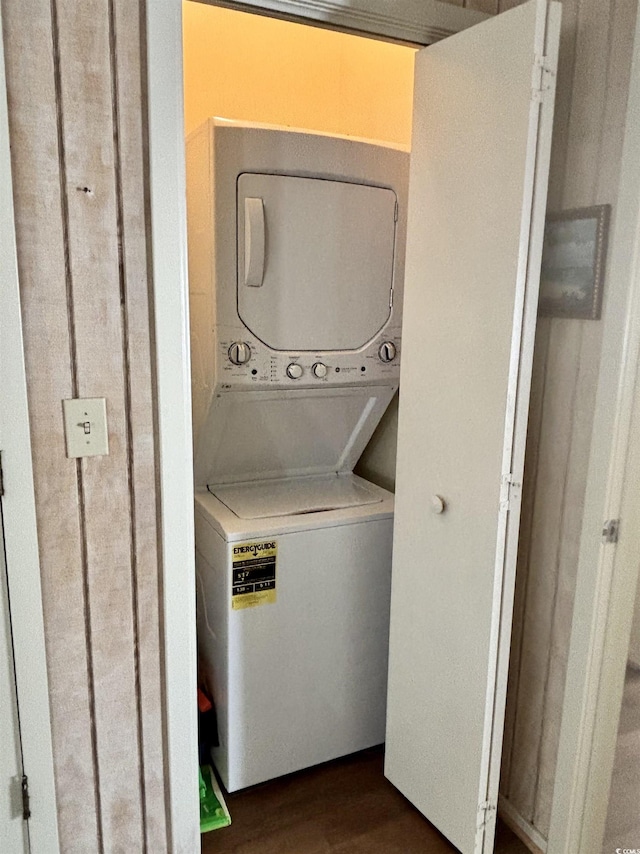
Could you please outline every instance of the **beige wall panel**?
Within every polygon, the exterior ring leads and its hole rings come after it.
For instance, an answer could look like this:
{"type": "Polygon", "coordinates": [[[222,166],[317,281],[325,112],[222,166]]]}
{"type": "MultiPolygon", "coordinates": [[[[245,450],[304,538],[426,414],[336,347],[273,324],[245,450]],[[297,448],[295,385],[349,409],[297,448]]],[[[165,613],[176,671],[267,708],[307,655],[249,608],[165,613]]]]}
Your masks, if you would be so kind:
{"type": "Polygon", "coordinates": [[[525,460],[526,464],[524,474],[520,532],[518,548],[517,571],[514,601],[510,664],[507,691],[500,788],[502,795],[508,795],[513,747],[520,674],[520,663],[523,635],[523,618],[526,602],[527,581],[529,574],[529,561],[535,494],[537,479],[542,405],[545,389],[546,365],[550,331],[550,320],[540,317],[536,333],[530,402],[530,409],[525,460]]]}
{"type": "MultiPolygon", "coordinates": [[[[638,5],[637,0],[615,0],[611,28],[610,49],[607,70],[607,83],[605,109],[601,130],[601,155],[599,159],[598,180],[596,191],[596,199],[601,202],[615,202],[618,190],[622,145],[625,123],[637,9],[638,5]]],[[[612,212],[615,222],[615,206],[612,212]]]]}
{"type": "Polygon", "coordinates": [[[586,485],[587,465],[591,438],[597,378],[601,351],[601,323],[573,321],[577,325],[583,326],[578,361],[578,372],[573,403],[571,438],[561,516],[562,534],[559,544],[556,585],[548,653],[548,672],[544,698],[541,737],[538,756],[538,776],[535,793],[533,824],[546,837],[548,833],[563,703],[579,548],[586,485]]]}
{"type": "Polygon", "coordinates": [[[94,687],[96,746],[104,850],[136,853],[144,848],[141,804],[132,566],[131,517],[127,423],[128,400],[125,379],[116,197],[109,4],[103,0],[92,0],[79,4],[70,0],[58,0],[61,93],[68,204],[68,238],[73,301],[72,322],[76,345],[76,371],[79,397],[106,397],[109,428],[109,456],[84,458],[81,465],[86,542],[89,621],[94,687]]]}
{"type": "MultiPolygon", "coordinates": [[[[514,805],[544,836],[548,831],[564,686],[595,394],[601,349],[601,322],[551,320],[551,348],[564,348],[565,362],[545,365],[547,384],[541,404],[545,417],[541,423],[537,478],[524,487],[535,490],[534,506],[544,503],[554,508],[562,525],[549,527],[543,516],[533,517],[529,556],[521,555],[519,569],[530,592],[515,617],[511,670],[520,674],[518,688],[509,698],[508,717],[518,721],[502,785],[514,805]],[[557,382],[564,382],[572,413],[567,421],[566,413],[549,414],[550,396],[557,382]],[[545,475],[545,454],[560,461],[566,474],[562,485],[545,475]],[[518,622],[523,623],[522,638],[518,639],[518,622]]],[[[550,209],[558,209],[615,201],[632,46],[635,0],[607,3],[599,0],[565,0],[549,200],[550,209]]],[[[535,397],[532,401],[529,444],[536,424],[535,397]]],[[[536,347],[536,361],[546,360],[545,352],[536,347]]],[[[527,456],[527,471],[532,470],[527,456]]]]}
{"type": "Polygon", "coordinates": [[[498,10],[498,0],[466,0],[465,7],[471,9],[484,12],[488,14],[497,14],[498,10]]]}
{"type": "Polygon", "coordinates": [[[636,669],[640,669],[640,576],[636,592],[634,616],[632,626],[629,650],[628,659],[629,664],[636,669]]]}
{"type": "Polygon", "coordinates": [[[582,0],[563,0],[560,47],[554,119],[554,132],[552,145],[548,199],[548,210],[554,211],[562,209],[568,142],[569,126],[573,93],[573,84],[577,34],[578,28],[578,13],[582,0]]]}
{"type": "MultiPolygon", "coordinates": [[[[573,393],[580,336],[570,323],[541,318],[536,338],[523,497],[508,695],[506,712],[501,791],[527,821],[533,821],[538,774],[538,765],[556,589],[557,561],[554,556],[561,542],[560,513],[564,492],[564,478],[550,479],[557,465],[565,466],[570,447],[571,417],[563,406],[562,395],[573,393]],[[568,352],[569,363],[547,361],[558,349],[562,352],[565,333],[572,335],[574,352],[568,352]]],[[[577,21],[580,0],[564,0],[563,10],[548,202],[549,209],[559,209],[562,203],[572,97],[577,21]]]]}
{"type": "Polygon", "coordinates": [[[99,850],[92,740],[90,684],[88,673],[80,512],[75,461],[66,458],[60,401],[73,395],[73,384],[67,310],[63,218],[50,0],[2,0],[9,106],[19,270],[22,300],[40,556],[60,840],[64,854],[80,854],[99,850]]]}
{"type": "Polygon", "coordinates": [[[517,6],[526,1],[527,0],[498,0],[498,10],[500,13],[508,10],[517,6]]]}
{"type": "Polygon", "coordinates": [[[144,139],[141,84],[141,20],[139,4],[124,0],[113,2],[116,61],[116,81],[120,175],[119,188],[121,201],[123,266],[126,327],[126,345],[131,453],[131,476],[134,548],[134,591],[137,619],[138,668],[143,801],[147,851],[159,854],[167,849],[167,832],[165,812],[165,777],[162,722],[163,708],[159,610],[160,606],[157,528],[156,478],[150,331],[151,327],[146,246],[144,139]]]}
{"type": "Polygon", "coordinates": [[[562,203],[565,209],[594,203],[602,154],[601,139],[607,92],[608,62],[610,46],[610,25],[616,0],[582,0],[578,17],[567,154],[562,203]]]}
{"type": "MultiPolygon", "coordinates": [[[[587,474],[586,462],[589,458],[602,338],[602,321],[581,321],[580,369],[577,380],[569,462],[563,509],[563,535],[559,557],[558,578],[550,652],[549,673],[544,712],[534,823],[543,834],[548,834],[564,691],[587,474]]],[[[584,99],[593,88],[589,83],[590,78],[602,75],[606,80],[606,86],[602,91],[602,101],[593,100],[593,111],[600,114],[600,122],[592,126],[591,132],[599,137],[598,148],[592,147],[593,162],[581,160],[582,167],[592,170],[593,180],[573,185],[569,206],[616,201],[632,45],[626,34],[634,31],[635,5],[627,0],[611,2],[610,14],[603,21],[601,5],[586,22],[594,38],[597,30],[599,42],[589,39],[586,63],[580,68],[585,53],[577,53],[576,71],[584,82],[584,99]],[[603,59],[598,62],[590,62],[593,52],[603,59]],[[608,120],[618,132],[612,134],[607,125],[608,120]],[[609,86],[609,82],[617,78],[617,85],[609,86]]]]}
{"type": "Polygon", "coordinates": [[[561,334],[551,327],[547,362],[537,471],[536,494],[534,498],[520,665],[520,677],[516,705],[512,759],[508,795],[514,806],[528,822],[533,817],[544,694],[546,686],[553,603],[555,596],[557,565],[562,523],[560,512],[566,476],[574,390],[578,367],[580,331],[571,321],[553,321],[566,325],[561,334]]]}

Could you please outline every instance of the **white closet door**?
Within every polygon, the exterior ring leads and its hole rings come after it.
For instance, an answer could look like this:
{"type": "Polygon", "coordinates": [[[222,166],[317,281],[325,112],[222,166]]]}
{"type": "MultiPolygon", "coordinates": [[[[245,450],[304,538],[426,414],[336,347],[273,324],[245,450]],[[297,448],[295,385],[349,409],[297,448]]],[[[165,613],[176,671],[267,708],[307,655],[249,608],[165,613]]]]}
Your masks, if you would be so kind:
{"type": "Polygon", "coordinates": [[[548,174],[560,13],[560,4],[534,0],[417,53],[406,268],[392,589],[386,775],[463,854],[493,851],[526,426],[548,174]]]}

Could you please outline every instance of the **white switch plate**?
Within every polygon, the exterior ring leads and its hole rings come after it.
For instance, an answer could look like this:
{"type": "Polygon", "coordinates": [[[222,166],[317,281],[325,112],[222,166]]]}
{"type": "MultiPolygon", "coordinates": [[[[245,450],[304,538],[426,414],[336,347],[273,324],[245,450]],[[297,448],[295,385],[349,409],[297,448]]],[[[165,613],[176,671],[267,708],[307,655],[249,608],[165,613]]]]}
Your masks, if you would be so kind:
{"type": "Polygon", "coordinates": [[[102,398],[80,398],[63,400],[63,408],[67,453],[69,458],[105,455],[109,454],[106,409],[106,400],[102,398]]]}

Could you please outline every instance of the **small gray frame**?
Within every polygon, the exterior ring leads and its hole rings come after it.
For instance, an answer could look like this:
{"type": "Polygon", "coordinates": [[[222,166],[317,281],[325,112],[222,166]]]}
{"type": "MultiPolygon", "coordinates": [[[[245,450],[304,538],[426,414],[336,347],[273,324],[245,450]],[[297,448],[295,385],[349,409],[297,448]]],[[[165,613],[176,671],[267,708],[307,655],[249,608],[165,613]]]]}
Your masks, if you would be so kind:
{"type": "Polygon", "coordinates": [[[542,263],[538,312],[540,316],[596,320],[601,317],[602,297],[611,205],[599,205],[547,215],[542,263]]]}

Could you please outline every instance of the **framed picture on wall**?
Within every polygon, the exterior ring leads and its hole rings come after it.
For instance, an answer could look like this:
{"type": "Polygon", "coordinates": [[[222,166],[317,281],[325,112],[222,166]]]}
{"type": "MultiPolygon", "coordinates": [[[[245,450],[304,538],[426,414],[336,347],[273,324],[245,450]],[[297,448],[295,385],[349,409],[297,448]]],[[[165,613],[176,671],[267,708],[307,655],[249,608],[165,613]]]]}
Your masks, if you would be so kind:
{"type": "Polygon", "coordinates": [[[540,287],[539,312],[541,316],[587,319],[599,319],[601,315],[602,295],[610,213],[610,205],[600,205],[548,215],[545,230],[540,287]]]}

